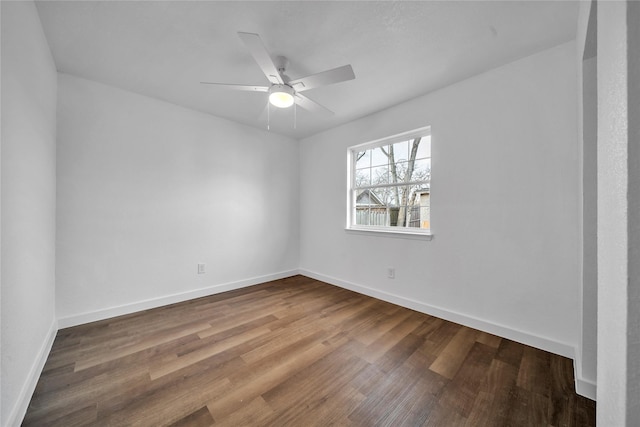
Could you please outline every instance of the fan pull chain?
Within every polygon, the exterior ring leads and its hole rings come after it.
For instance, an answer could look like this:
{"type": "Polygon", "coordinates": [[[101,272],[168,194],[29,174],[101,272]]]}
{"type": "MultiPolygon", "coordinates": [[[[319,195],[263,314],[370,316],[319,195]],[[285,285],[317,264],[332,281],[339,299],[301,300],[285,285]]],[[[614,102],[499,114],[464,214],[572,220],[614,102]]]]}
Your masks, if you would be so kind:
{"type": "Polygon", "coordinates": [[[296,129],[297,121],[297,105],[294,101],[294,129],[296,129]]]}
{"type": "Polygon", "coordinates": [[[270,102],[267,102],[267,114],[268,118],[267,125],[267,130],[270,130],[270,102]]]}

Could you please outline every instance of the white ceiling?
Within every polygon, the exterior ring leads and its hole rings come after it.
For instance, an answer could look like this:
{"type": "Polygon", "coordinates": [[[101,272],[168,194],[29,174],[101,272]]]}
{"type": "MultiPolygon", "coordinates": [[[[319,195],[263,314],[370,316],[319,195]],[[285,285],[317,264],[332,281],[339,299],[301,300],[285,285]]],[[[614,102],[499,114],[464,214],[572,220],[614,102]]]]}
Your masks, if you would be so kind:
{"type": "Polygon", "coordinates": [[[291,61],[286,74],[294,79],[347,64],[353,65],[355,80],[306,91],[305,95],[334,111],[335,115],[313,114],[297,108],[297,127],[293,129],[293,110],[271,110],[271,131],[301,138],[364,116],[544,49],[575,39],[579,3],[560,1],[416,1],[336,1],[332,2],[300,1],[255,2],[185,1],[44,1],[37,4],[43,27],[59,71],[100,82],[256,127],[266,128],[266,93],[236,92],[199,84],[204,81],[257,85],[268,85],[268,81],[238,36],[238,31],[259,33],[272,56],[283,55],[291,61]]]}

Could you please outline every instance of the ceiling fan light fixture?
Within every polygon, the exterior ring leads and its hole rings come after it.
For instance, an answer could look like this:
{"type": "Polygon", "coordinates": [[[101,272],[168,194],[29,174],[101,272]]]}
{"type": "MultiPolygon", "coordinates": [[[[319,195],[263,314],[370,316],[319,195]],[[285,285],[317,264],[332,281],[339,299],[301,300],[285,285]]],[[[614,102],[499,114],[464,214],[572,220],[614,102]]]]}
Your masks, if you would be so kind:
{"type": "Polygon", "coordinates": [[[290,86],[277,84],[279,85],[272,85],[269,90],[269,102],[274,106],[280,108],[288,108],[294,104],[294,90],[290,86]]]}

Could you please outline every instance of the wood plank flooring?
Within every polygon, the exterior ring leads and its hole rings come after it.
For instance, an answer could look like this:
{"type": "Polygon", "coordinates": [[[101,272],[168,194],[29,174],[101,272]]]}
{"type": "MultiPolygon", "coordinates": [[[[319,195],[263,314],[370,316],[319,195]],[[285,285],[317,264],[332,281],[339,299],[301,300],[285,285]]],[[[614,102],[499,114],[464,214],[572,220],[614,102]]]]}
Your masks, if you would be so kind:
{"type": "Polygon", "coordinates": [[[29,426],[330,426],[595,426],[595,403],[574,393],[572,362],[568,359],[301,276],[294,277],[59,331],[22,425],[29,426]]]}

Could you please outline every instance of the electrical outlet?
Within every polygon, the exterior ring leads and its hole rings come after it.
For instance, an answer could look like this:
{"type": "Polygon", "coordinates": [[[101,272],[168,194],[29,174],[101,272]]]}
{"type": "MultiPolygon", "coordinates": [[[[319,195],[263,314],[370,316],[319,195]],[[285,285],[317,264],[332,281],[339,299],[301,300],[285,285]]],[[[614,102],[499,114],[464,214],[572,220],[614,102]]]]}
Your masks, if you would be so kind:
{"type": "Polygon", "coordinates": [[[388,278],[393,279],[395,278],[395,268],[390,267],[389,269],[388,267],[387,274],[388,278]]]}
{"type": "Polygon", "coordinates": [[[205,272],[205,265],[204,263],[201,263],[197,264],[197,273],[200,274],[204,274],[205,272]]]}

